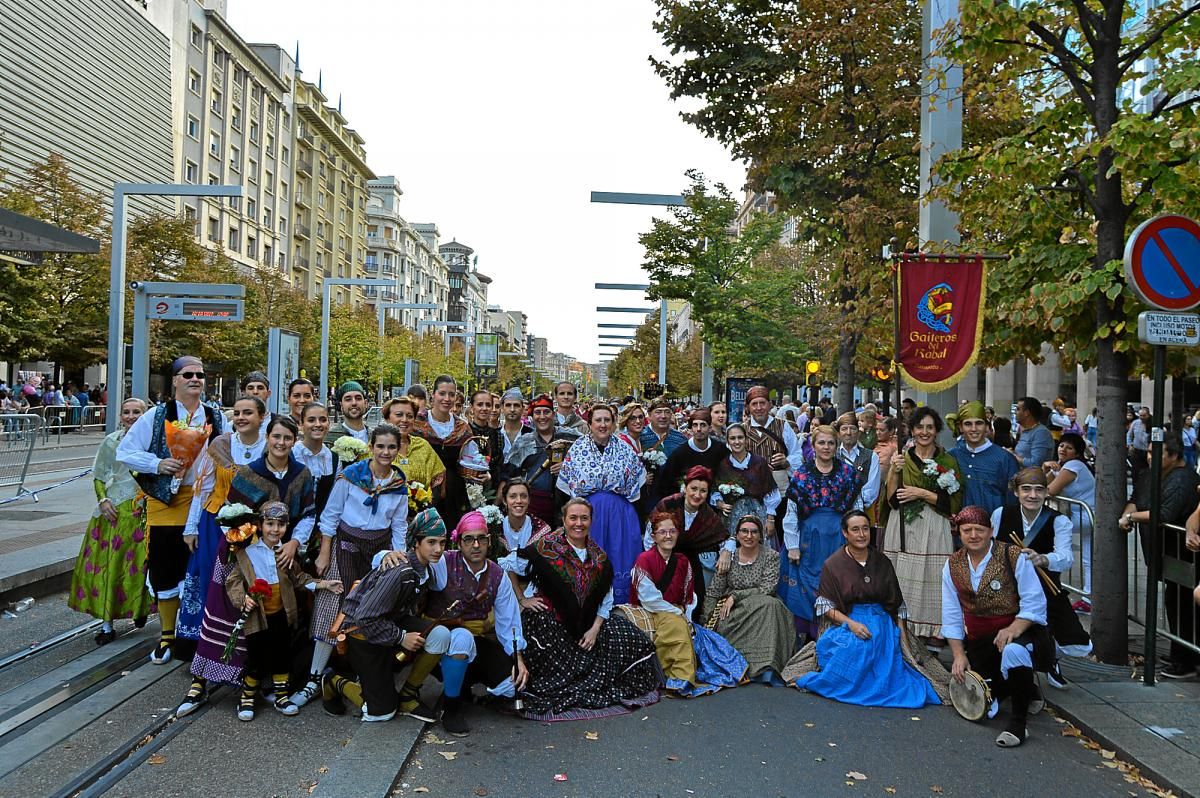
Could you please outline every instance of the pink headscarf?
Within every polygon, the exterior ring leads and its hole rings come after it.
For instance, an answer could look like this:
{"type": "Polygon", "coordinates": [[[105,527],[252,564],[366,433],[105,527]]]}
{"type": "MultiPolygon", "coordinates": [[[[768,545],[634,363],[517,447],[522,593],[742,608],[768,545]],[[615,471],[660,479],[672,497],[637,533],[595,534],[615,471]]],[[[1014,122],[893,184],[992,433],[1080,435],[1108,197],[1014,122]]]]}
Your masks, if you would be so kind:
{"type": "Polygon", "coordinates": [[[480,511],[476,510],[472,510],[462,516],[450,536],[453,541],[458,541],[461,535],[466,532],[473,530],[488,530],[488,525],[486,519],[480,511]]]}

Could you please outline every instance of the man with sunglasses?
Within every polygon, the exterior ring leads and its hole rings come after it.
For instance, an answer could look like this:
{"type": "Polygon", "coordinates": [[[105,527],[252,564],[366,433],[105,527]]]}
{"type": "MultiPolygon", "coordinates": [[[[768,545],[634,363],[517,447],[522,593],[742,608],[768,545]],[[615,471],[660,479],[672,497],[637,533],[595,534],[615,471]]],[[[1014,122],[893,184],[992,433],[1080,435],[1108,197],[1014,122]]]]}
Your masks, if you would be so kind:
{"type": "Polygon", "coordinates": [[[142,414],[118,444],[116,459],[135,473],[136,480],[146,495],[146,522],[149,538],[148,581],[157,602],[161,623],[160,640],[150,659],[154,664],[165,664],[172,659],[181,583],[185,577],[191,552],[183,537],[196,477],[195,467],[204,449],[197,450],[190,461],[177,458],[170,449],[167,439],[175,435],[167,427],[207,431],[205,446],[224,431],[224,417],[202,403],[206,377],[202,360],[192,356],[181,356],[171,367],[174,399],[158,405],[153,413],[142,414]]]}

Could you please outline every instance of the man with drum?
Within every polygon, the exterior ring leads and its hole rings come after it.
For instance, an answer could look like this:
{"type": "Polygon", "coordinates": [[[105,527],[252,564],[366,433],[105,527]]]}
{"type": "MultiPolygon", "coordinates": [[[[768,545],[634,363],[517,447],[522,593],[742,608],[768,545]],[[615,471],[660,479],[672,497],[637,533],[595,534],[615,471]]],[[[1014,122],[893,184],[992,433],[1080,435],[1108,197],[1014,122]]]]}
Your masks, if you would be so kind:
{"type": "Polygon", "coordinates": [[[964,508],[952,518],[964,545],[947,560],[942,572],[942,631],[953,653],[951,692],[957,711],[971,719],[996,716],[1001,699],[1011,698],[1011,719],[995,741],[1000,747],[1018,747],[1026,739],[1026,722],[1032,703],[1042,704],[1034,676],[1034,657],[1046,650],[1046,600],[1036,570],[1019,546],[992,538],[990,519],[984,509],[973,505],[964,508]],[[970,708],[968,685],[988,694],[980,680],[990,684],[990,700],[984,700],[977,715],[970,708]]]}

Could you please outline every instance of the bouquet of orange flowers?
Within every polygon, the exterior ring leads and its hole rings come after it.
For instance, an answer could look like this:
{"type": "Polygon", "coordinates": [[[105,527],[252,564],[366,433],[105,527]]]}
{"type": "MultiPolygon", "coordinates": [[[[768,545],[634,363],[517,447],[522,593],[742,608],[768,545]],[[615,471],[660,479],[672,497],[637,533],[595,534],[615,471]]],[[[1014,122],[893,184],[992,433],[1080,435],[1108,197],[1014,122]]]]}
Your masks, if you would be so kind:
{"type": "Polygon", "coordinates": [[[227,561],[232,564],[237,551],[250,545],[258,533],[257,517],[249,507],[243,504],[237,503],[224,505],[217,514],[217,521],[224,530],[224,535],[228,550],[227,561]]]}
{"type": "Polygon", "coordinates": [[[182,483],[182,477],[199,456],[211,432],[211,424],[198,428],[190,427],[189,419],[165,422],[165,438],[171,457],[184,463],[181,471],[174,476],[171,482],[171,494],[177,493],[182,483]]]}

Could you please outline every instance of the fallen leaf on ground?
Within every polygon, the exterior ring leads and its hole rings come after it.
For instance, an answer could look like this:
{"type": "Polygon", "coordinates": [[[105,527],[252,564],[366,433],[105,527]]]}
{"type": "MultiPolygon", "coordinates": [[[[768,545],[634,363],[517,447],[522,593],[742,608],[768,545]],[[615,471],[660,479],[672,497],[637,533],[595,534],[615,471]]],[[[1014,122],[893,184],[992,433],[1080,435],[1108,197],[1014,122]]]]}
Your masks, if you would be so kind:
{"type": "Polygon", "coordinates": [[[837,744],[832,742],[829,742],[828,745],[830,747],[837,747],[837,744]]]}
{"type": "Polygon", "coordinates": [[[885,787],[885,792],[889,794],[896,794],[897,791],[895,787],[891,786],[887,786],[889,787],[885,787]]]}
{"type": "Polygon", "coordinates": [[[930,787],[930,791],[934,793],[939,794],[943,793],[943,788],[938,785],[934,785],[930,787]]]}
{"type": "Polygon", "coordinates": [[[825,761],[824,757],[816,757],[814,761],[821,762],[825,761]]]}
{"type": "Polygon", "coordinates": [[[477,796],[488,796],[488,789],[481,787],[476,787],[473,792],[477,796]]]}
{"type": "Polygon", "coordinates": [[[847,786],[854,786],[857,782],[852,780],[848,780],[844,782],[847,786]]]}
{"type": "Polygon", "coordinates": [[[912,721],[919,721],[922,719],[918,716],[911,716],[910,719],[912,721]]]}
{"type": "Polygon", "coordinates": [[[1105,759],[1112,760],[1115,756],[1115,752],[1111,750],[1101,750],[1101,756],[1105,759]]]}
{"type": "Polygon", "coordinates": [[[674,761],[679,761],[679,756],[672,754],[666,757],[667,761],[676,762],[674,761]]]}
{"type": "Polygon", "coordinates": [[[1081,732],[1079,729],[1072,726],[1067,726],[1060,730],[1061,736],[1074,737],[1081,737],[1081,732]]]}
{"type": "Polygon", "coordinates": [[[447,741],[440,738],[433,732],[427,732],[423,738],[424,742],[431,744],[446,744],[447,741]]]}
{"type": "Polygon", "coordinates": [[[319,773],[323,774],[328,772],[328,767],[323,766],[319,768],[318,769],[318,773],[319,773]]]}
{"type": "Polygon", "coordinates": [[[816,724],[809,722],[807,722],[803,725],[807,728],[814,728],[816,724]]]}
{"type": "Polygon", "coordinates": [[[585,739],[594,741],[599,739],[599,732],[593,731],[586,731],[585,734],[585,739]]]}
{"type": "Polygon", "coordinates": [[[451,751],[438,751],[437,753],[441,756],[447,760],[454,760],[457,756],[457,752],[451,751]]]}
{"type": "Polygon", "coordinates": [[[148,758],[148,763],[152,765],[160,765],[165,764],[167,760],[165,756],[161,754],[155,753],[148,758]]]}
{"type": "Polygon", "coordinates": [[[413,789],[413,793],[429,793],[430,791],[428,787],[420,786],[413,789]]]}
{"type": "Polygon", "coordinates": [[[846,774],[846,776],[855,780],[866,780],[868,777],[864,774],[860,772],[856,771],[851,771],[846,774]]]}

